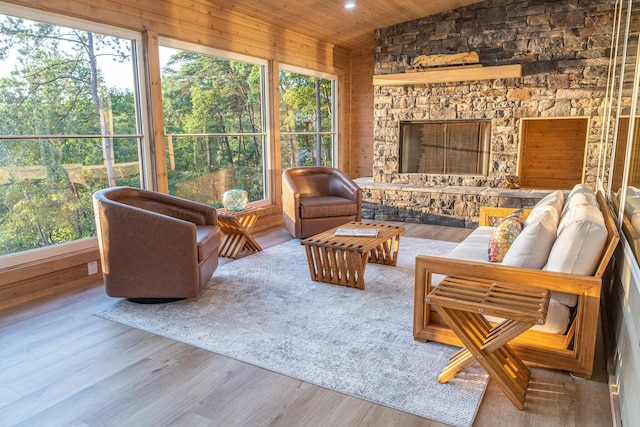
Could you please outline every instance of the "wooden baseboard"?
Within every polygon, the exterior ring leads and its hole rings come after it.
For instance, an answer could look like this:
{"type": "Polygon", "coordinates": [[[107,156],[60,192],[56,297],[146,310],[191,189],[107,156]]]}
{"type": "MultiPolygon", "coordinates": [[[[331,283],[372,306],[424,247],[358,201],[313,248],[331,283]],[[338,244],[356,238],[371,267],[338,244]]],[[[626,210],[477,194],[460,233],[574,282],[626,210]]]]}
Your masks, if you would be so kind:
{"type": "Polygon", "coordinates": [[[102,282],[100,256],[97,248],[92,248],[28,263],[0,271],[0,310],[80,286],[102,282]],[[89,274],[88,264],[95,262],[97,267],[97,273],[89,274]]]}

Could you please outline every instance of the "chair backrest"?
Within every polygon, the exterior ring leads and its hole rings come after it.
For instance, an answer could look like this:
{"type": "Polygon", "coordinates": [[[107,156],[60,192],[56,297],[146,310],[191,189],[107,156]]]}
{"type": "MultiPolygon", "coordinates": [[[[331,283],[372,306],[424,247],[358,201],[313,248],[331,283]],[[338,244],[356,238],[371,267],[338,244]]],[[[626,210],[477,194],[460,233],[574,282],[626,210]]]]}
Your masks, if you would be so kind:
{"type": "Polygon", "coordinates": [[[334,170],[333,168],[320,166],[318,167],[310,167],[292,168],[285,171],[289,176],[296,186],[301,197],[313,197],[326,196],[331,194],[331,175],[334,170]]]}
{"type": "Polygon", "coordinates": [[[325,174],[311,174],[307,175],[297,176],[293,179],[300,193],[300,197],[316,197],[329,195],[330,185],[329,175],[325,174]]]}
{"type": "Polygon", "coordinates": [[[204,225],[208,223],[205,213],[195,211],[183,206],[177,206],[174,202],[175,199],[170,196],[142,189],[126,187],[113,187],[97,191],[94,197],[104,204],[110,205],[123,215],[131,207],[139,209],[143,211],[148,211],[183,220],[199,225],[204,225]]]}

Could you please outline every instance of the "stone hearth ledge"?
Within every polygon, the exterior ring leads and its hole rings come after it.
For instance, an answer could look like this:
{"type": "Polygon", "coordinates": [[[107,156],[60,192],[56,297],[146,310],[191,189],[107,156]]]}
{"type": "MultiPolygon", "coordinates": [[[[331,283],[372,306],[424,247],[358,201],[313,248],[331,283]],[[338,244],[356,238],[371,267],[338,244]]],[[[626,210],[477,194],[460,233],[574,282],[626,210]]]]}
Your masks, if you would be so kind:
{"type": "Polygon", "coordinates": [[[362,219],[370,219],[453,226],[468,228],[477,228],[479,219],[480,206],[525,208],[533,207],[540,199],[555,190],[541,189],[510,189],[490,187],[435,185],[431,186],[399,183],[386,183],[374,182],[373,177],[363,177],[353,180],[359,185],[363,192],[362,219]]]}

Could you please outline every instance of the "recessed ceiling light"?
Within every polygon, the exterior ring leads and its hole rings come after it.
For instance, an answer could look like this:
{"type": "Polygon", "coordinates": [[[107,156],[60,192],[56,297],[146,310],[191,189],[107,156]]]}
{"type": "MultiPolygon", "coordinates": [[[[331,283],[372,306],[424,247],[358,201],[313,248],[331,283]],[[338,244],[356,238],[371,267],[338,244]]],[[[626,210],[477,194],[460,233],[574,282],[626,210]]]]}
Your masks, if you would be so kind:
{"type": "Polygon", "coordinates": [[[350,10],[355,8],[355,1],[353,0],[346,0],[345,5],[344,3],[344,8],[350,10]]]}

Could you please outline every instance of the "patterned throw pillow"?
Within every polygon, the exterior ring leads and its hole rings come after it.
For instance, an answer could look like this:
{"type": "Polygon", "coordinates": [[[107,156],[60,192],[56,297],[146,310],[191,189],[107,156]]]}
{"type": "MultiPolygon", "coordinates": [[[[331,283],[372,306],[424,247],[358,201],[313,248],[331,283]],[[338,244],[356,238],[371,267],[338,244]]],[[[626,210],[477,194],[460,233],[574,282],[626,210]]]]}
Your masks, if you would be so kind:
{"type": "Polygon", "coordinates": [[[508,216],[499,224],[490,240],[488,250],[488,258],[490,262],[501,262],[513,242],[520,233],[522,231],[525,219],[521,210],[517,210],[508,216]]]}

